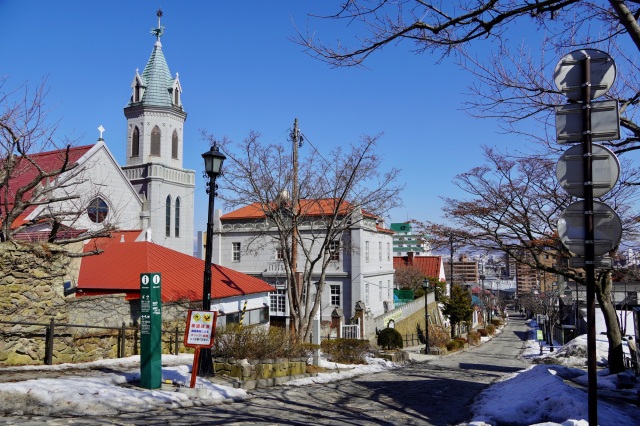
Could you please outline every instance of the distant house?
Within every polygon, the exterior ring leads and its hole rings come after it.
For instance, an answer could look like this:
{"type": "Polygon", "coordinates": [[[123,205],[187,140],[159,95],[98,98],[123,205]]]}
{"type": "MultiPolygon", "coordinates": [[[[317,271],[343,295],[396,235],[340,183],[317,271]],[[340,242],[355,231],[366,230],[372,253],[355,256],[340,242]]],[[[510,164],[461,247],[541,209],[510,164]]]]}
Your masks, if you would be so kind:
{"type": "MultiPolygon", "coordinates": [[[[89,241],[85,246],[84,251],[90,251],[96,248],[104,251],[100,254],[82,258],[75,286],[77,297],[122,294],[125,300],[137,301],[140,297],[140,273],[160,273],[162,278],[161,292],[163,303],[185,302],[196,309],[202,308],[204,261],[144,240],[144,235],[139,231],[114,233],[113,238],[101,238],[89,241]]],[[[244,310],[244,325],[253,324],[268,323],[269,315],[269,292],[276,290],[263,280],[217,265],[212,265],[212,279],[211,306],[221,314],[218,324],[238,323],[244,310]]]]}
{"type": "MultiPolygon", "coordinates": [[[[321,296],[321,315],[323,320],[328,320],[335,308],[341,308],[346,319],[354,315],[356,302],[363,302],[368,315],[376,316],[385,312],[385,306],[392,305],[393,289],[392,231],[384,226],[384,222],[379,218],[344,201],[339,210],[351,215],[351,224],[338,240],[331,242],[333,252],[330,265],[326,272],[324,292],[321,296]]],[[[275,229],[269,229],[265,213],[259,205],[253,204],[222,215],[220,211],[216,212],[214,223],[213,257],[214,262],[262,279],[274,286],[276,290],[271,296],[271,309],[272,323],[286,322],[289,315],[289,308],[286,298],[288,284],[282,257],[282,249],[274,238],[264,237],[275,234],[275,229]],[[256,238],[263,238],[258,243],[256,238]]],[[[299,220],[299,231],[303,239],[310,241],[323,235],[323,219],[334,209],[336,200],[332,199],[300,200],[300,207],[304,214],[299,220]]],[[[304,259],[299,251],[297,264],[304,265],[304,259]]],[[[314,276],[320,277],[320,271],[314,271],[314,276]]]]}
{"type": "MultiPolygon", "coordinates": [[[[424,277],[432,277],[437,278],[441,283],[446,281],[443,261],[441,256],[416,256],[413,252],[409,252],[406,256],[394,256],[393,261],[394,268],[399,268],[405,266],[412,266],[421,271],[424,277]]],[[[446,294],[449,294],[449,285],[447,285],[446,294]]]]}

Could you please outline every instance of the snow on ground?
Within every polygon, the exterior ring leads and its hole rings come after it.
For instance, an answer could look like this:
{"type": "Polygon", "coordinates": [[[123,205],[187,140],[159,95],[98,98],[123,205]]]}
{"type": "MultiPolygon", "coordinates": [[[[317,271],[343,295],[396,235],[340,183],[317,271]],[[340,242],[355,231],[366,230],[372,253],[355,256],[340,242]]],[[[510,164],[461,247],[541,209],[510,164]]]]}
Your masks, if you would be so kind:
{"type": "MultiPolygon", "coordinates": [[[[471,426],[493,425],[502,423],[528,425],[559,425],[566,426],[575,425],[584,426],[588,425],[588,408],[586,388],[588,383],[586,367],[587,349],[586,335],[581,335],[564,346],[551,352],[549,346],[543,345],[543,356],[540,355],[540,344],[535,340],[536,322],[530,321],[531,332],[524,351],[521,357],[536,363],[527,369],[504,378],[483,391],[476,400],[472,408],[474,414],[471,426]],[[572,386],[571,382],[582,385],[582,389],[572,386]]],[[[599,398],[598,405],[598,417],[600,426],[640,424],[640,408],[628,403],[611,403],[599,398]]],[[[604,369],[598,373],[598,394],[608,391],[607,395],[611,396],[611,391],[616,389],[617,375],[608,375],[608,370],[604,369]]],[[[596,335],[596,357],[599,363],[606,364],[608,348],[606,336],[596,335]]],[[[640,387],[636,381],[635,389],[618,391],[619,397],[636,398],[640,387]]]]}
{"type": "MultiPolygon", "coordinates": [[[[213,383],[198,377],[195,390],[188,390],[191,374],[192,355],[163,355],[162,378],[183,386],[181,391],[157,389],[147,390],[127,384],[139,380],[139,356],[81,364],[65,364],[54,366],[32,366],[3,368],[4,371],[16,371],[67,370],[63,377],[54,379],[42,379],[0,384],[0,413],[19,415],[114,415],[124,412],[219,404],[224,401],[242,400],[251,397],[246,391],[213,383]],[[97,368],[101,368],[114,372],[91,374],[97,368]]],[[[473,406],[473,426],[493,425],[502,423],[525,425],[587,425],[588,409],[586,392],[570,383],[586,386],[586,336],[580,336],[564,347],[552,352],[546,346],[541,357],[539,344],[534,340],[536,323],[531,322],[532,331],[522,357],[536,363],[529,368],[509,376],[489,387],[480,394],[473,406]]],[[[332,363],[321,358],[321,366],[332,371],[313,377],[286,382],[286,386],[304,386],[314,383],[325,383],[396,367],[393,363],[375,358],[367,358],[368,365],[348,365],[332,363]]],[[[640,408],[630,404],[611,403],[601,399],[598,405],[599,421],[603,425],[640,424],[640,408]]],[[[616,376],[606,376],[607,370],[602,370],[598,378],[599,394],[606,391],[608,396],[626,393],[627,398],[640,390],[637,384],[634,390],[616,391],[616,376]]],[[[606,362],[607,344],[606,337],[598,335],[598,359],[606,362]]]]}
{"type": "MultiPolygon", "coordinates": [[[[53,379],[47,378],[0,384],[0,413],[19,415],[54,415],[59,414],[82,415],[114,415],[118,413],[152,409],[186,407],[215,404],[224,401],[245,399],[249,397],[245,390],[215,384],[201,378],[197,378],[196,386],[198,390],[197,399],[184,392],[157,390],[148,390],[136,387],[122,386],[140,380],[140,356],[132,356],[128,358],[97,361],[79,365],[73,364],[64,364],[53,366],[47,366],[46,371],[61,371],[70,370],[62,377],[53,379]],[[87,370],[93,370],[99,368],[110,369],[118,372],[90,375],[73,375],[74,373],[85,374],[87,370]],[[137,371],[126,371],[137,368],[137,371]]],[[[193,355],[163,355],[162,379],[186,386],[190,384],[193,355]]],[[[13,371],[45,370],[42,365],[6,368],[13,371]]]]}

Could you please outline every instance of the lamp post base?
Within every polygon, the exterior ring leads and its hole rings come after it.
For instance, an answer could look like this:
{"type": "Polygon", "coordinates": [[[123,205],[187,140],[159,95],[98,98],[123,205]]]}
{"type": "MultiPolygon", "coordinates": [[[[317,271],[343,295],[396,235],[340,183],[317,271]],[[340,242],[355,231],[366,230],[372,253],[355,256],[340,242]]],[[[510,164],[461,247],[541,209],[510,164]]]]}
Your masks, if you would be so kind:
{"type": "Polygon", "coordinates": [[[212,358],[211,349],[209,348],[203,348],[200,350],[200,354],[198,362],[198,376],[203,377],[215,377],[215,372],[213,366],[213,362],[212,358]]]}

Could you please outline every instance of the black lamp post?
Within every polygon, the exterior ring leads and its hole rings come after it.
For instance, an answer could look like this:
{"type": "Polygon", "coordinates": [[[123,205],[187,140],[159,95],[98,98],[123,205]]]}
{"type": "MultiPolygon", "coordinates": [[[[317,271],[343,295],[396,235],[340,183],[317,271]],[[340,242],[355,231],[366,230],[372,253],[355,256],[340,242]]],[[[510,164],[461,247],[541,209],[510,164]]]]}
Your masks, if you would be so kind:
{"type": "Polygon", "coordinates": [[[423,282],[422,287],[424,291],[425,307],[425,355],[428,355],[430,353],[429,330],[429,317],[428,310],[427,291],[429,287],[429,282],[426,278],[423,282]]]}
{"type": "Polygon", "coordinates": [[[485,311],[484,314],[484,318],[483,318],[485,325],[485,329],[486,327],[489,314],[489,310],[487,306],[487,299],[485,294],[484,281],[485,277],[484,275],[480,275],[479,277],[481,281],[481,295],[480,299],[485,311]]]}
{"type": "MultiPolygon", "coordinates": [[[[208,203],[208,211],[205,252],[205,263],[203,285],[203,310],[207,311],[211,310],[211,286],[212,276],[211,272],[212,254],[213,222],[214,201],[217,187],[215,182],[217,178],[221,173],[223,163],[226,158],[218,149],[217,145],[214,141],[214,144],[208,152],[202,154],[204,161],[206,174],[209,178],[207,192],[209,196],[208,203]]],[[[210,348],[203,348],[200,354],[198,370],[201,377],[213,376],[214,374],[211,352],[210,348]]]]}

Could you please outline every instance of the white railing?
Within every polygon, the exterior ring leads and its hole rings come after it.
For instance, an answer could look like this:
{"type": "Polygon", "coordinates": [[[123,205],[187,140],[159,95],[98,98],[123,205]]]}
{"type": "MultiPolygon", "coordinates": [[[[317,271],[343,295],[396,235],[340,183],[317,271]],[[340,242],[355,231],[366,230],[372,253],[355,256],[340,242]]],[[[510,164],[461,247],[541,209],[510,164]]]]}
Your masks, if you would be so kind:
{"type": "Polygon", "coordinates": [[[346,339],[360,339],[360,328],[359,324],[356,324],[352,325],[344,325],[342,328],[342,337],[346,339]]]}

